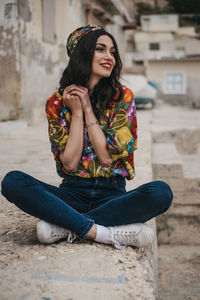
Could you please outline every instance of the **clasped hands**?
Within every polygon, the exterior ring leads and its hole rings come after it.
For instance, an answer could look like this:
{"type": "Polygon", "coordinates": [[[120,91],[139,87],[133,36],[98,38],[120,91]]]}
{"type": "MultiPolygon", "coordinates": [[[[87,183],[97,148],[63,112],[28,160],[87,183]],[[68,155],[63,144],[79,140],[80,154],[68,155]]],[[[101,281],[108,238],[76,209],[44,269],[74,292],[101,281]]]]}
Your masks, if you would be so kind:
{"type": "Polygon", "coordinates": [[[85,112],[90,111],[92,108],[89,95],[88,90],[86,87],[80,86],[73,84],[68,86],[64,89],[63,96],[63,100],[66,105],[72,111],[72,115],[74,113],[85,112]]]}

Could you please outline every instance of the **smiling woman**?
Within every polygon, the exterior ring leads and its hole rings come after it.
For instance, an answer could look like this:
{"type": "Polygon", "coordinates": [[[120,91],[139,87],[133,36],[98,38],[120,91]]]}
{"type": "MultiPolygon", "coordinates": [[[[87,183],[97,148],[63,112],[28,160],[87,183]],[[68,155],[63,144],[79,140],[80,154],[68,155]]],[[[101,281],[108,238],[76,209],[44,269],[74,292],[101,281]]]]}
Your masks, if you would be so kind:
{"type": "Polygon", "coordinates": [[[38,180],[20,171],[14,171],[7,174],[2,182],[2,194],[22,210],[40,219],[37,225],[37,236],[39,241],[46,244],[55,242],[64,238],[70,243],[77,238],[83,239],[88,238],[101,243],[111,244],[118,249],[124,248],[128,245],[140,247],[150,246],[154,240],[154,234],[151,228],[144,223],[154,217],[166,211],[172,203],[172,193],[170,188],[165,182],[156,181],[145,184],[131,191],[127,192],[125,188],[125,180],[133,179],[135,174],[134,163],[134,151],[137,147],[137,124],[134,97],[131,90],[120,84],[120,73],[122,66],[116,41],[111,34],[106,31],[100,26],[92,24],[78,28],[71,33],[67,41],[67,52],[70,57],[69,62],[61,77],[59,89],[46,102],[46,112],[49,125],[49,137],[58,173],[63,179],[59,187],[53,186],[38,180]]]}
{"type": "Polygon", "coordinates": [[[101,35],[97,40],[95,52],[93,57],[91,75],[90,79],[88,83],[90,87],[90,90],[93,90],[93,88],[98,82],[98,81],[104,77],[109,77],[115,65],[115,49],[112,41],[111,38],[105,35],[101,35]],[[91,82],[91,79],[93,79],[93,82],[91,82]]]}

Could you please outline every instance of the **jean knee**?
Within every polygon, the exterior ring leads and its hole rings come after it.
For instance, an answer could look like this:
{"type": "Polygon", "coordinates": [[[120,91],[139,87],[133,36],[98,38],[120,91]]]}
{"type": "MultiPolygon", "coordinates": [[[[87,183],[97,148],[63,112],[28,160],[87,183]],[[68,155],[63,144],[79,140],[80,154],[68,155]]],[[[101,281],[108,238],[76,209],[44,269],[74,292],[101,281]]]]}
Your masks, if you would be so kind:
{"type": "Polygon", "coordinates": [[[24,174],[23,172],[19,171],[11,171],[7,173],[3,179],[1,183],[1,191],[2,195],[7,196],[5,195],[9,193],[8,192],[12,190],[12,188],[19,178],[23,176],[24,174]]]}
{"type": "Polygon", "coordinates": [[[173,199],[173,193],[170,187],[167,182],[162,181],[158,181],[161,191],[162,195],[162,199],[164,203],[163,203],[166,208],[166,210],[170,207],[173,199]]]}

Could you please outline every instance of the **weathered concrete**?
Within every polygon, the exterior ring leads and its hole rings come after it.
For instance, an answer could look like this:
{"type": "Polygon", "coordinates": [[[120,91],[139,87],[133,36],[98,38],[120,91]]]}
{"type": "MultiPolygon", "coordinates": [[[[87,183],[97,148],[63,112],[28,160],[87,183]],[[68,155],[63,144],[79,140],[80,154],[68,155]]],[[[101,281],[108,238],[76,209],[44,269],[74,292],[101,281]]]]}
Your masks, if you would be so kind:
{"type": "MultiPolygon", "coordinates": [[[[146,252],[141,253],[131,247],[121,250],[114,249],[112,246],[99,244],[91,241],[80,242],[76,241],[72,244],[68,244],[64,241],[60,243],[46,246],[39,244],[36,238],[35,225],[38,220],[22,212],[0,195],[1,208],[0,212],[1,232],[0,238],[1,244],[0,261],[1,265],[0,282],[0,290],[1,300],[19,299],[34,300],[42,299],[61,300],[71,299],[76,300],[104,299],[155,300],[157,268],[156,244],[153,257],[146,252]]],[[[47,133],[47,123],[36,126],[28,126],[23,122],[14,122],[6,127],[5,123],[0,124],[1,153],[0,158],[1,171],[0,180],[9,171],[15,169],[21,170],[49,183],[57,185],[62,181],[56,174],[55,165],[50,149],[47,133]]],[[[151,111],[138,111],[139,139],[139,148],[136,152],[136,166],[137,174],[135,180],[128,183],[128,188],[133,188],[152,179],[151,162],[151,135],[150,131],[151,111]]],[[[155,223],[153,219],[149,224],[155,228],[155,223]]]]}
{"type": "Polygon", "coordinates": [[[161,245],[158,252],[159,254],[158,260],[159,268],[159,289],[160,295],[157,300],[200,300],[200,290],[199,286],[200,278],[200,257],[199,246],[183,246],[161,245]]]}
{"type": "Polygon", "coordinates": [[[19,41],[18,37],[19,33],[18,14],[17,0],[11,1],[2,1],[5,3],[0,3],[0,67],[0,116],[0,120],[4,120],[15,119],[19,117],[20,110],[20,86],[21,82],[19,68],[19,41]]]}
{"type": "Polygon", "coordinates": [[[200,220],[200,182],[199,157],[200,139],[199,141],[200,125],[199,112],[200,111],[164,105],[156,108],[153,113],[152,135],[153,137],[153,178],[164,180],[169,183],[174,194],[174,198],[172,206],[166,214],[162,215],[157,218],[158,253],[159,287],[159,300],[169,300],[174,299],[178,300],[187,299],[195,300],[199,299],[200,290],[199,283],[200,278],[199,274],[200,240],[200,234],[199,230],[200,220]]]}

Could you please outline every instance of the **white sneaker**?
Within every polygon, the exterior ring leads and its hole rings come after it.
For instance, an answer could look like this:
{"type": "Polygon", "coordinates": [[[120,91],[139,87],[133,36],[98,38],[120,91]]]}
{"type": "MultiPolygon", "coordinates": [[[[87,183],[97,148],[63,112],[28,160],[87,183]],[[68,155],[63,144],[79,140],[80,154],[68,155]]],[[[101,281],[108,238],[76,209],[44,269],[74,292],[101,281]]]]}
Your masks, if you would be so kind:
{"type": "Polygon", "coordinates": [[[72,243],[76,238],[76,235],[70,231],[64,228],[54,225],[42,220],[41,220],[37,223],[36,227],[37,233],[37,237],[40,242],[44,244],[50,244],[62,239],[66,238],[68,243],[72,243]]]}
{"type": "Polygon", "coordinates": [[[114,247],[118,249],[122,249],[129,245],[131,246],[135,246],[140,248],[145,247],[147,247],[153,244],[154,238],[154,233],[152,229],[148,226],[142,223],[135,223],[131,224],[111,227],[109,227],[109,228],[111,232],[111,237],[114,247]]]}

